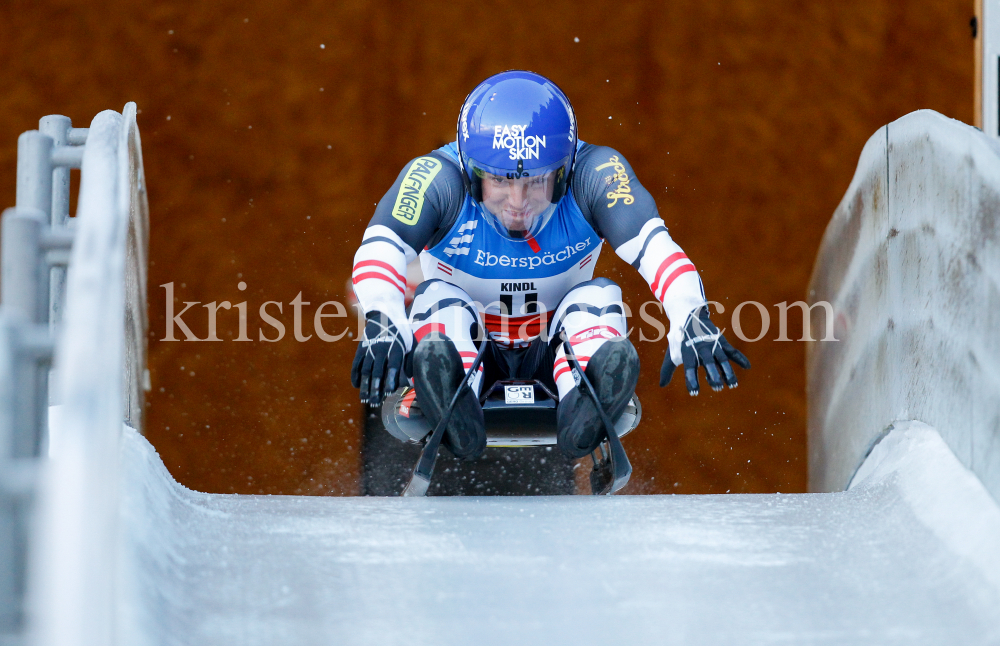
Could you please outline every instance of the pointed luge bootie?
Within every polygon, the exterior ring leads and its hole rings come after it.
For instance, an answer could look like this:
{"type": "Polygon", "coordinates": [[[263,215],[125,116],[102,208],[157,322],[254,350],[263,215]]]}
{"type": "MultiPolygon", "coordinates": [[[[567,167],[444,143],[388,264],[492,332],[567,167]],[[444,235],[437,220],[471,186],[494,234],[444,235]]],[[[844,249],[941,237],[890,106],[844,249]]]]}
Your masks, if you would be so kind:
{"type": "MultiPolygon", "coordinates": [[[[585,373],[597,393],[602,407],[614,424],[621,417],[634,393],[639,374],[639,359],[635,348],[626,337],[605,342],[594,354],[588,362],[585,373]]],[[[568,456],[576,458],[583,457],[594,451],[606,435],[600,414],[589,394],[584,391],[584,385],[571,390],[564,399],[559,402],[557,410],[557,439],[559,448],[568,456]]]]}
{"type": "MultiPolygon", "coordinates": [[[[421,410],[434,429],[440,421],[465,375],[462,359],[452,341],[439,333],[433,331],[421,340],[414,351],[413,362],[414,383],[421,410]]],[[[470,387],[456,403],[455,408],[448,423],[442,443],[457,458],[471,460],[481,455],[486,446],[486,434],[483,412],[475,391],[470,387]]]]}

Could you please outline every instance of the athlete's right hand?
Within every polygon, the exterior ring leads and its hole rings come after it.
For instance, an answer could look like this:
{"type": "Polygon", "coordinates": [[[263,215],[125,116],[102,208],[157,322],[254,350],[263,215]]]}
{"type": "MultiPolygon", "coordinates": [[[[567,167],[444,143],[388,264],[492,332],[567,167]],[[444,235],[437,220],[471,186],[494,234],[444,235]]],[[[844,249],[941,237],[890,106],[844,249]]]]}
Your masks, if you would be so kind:
{"type": "Polygon", "coordinates": [[[360,388],[361,403],[378,408],[386,395],[394,391],[401,380],[404,359],[406,352],[403,337],[387,315],[377,311],[371,311],[366,316],[366,324],[363,337],[360,341],[351,370],[351,380],[354,387],[360,388]]]}

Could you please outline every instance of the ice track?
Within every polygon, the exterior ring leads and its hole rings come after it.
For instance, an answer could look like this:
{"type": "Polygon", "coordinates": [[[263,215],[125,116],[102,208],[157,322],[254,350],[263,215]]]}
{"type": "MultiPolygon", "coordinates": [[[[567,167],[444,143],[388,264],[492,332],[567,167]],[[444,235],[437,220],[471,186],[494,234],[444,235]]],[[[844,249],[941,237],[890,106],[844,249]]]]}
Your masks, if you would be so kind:
{"type": "Polygon", "coordinates": [[[40,473],[27,596],[31,644],[64,646],[396,644],[1000,644],[1000,342],[1000,144],[972,128],[922,110],[877,131],[865,147],[854,179],[828,227],[809,289],[808,302],[831,302],[834,317],[814,308],[810,319],[815,339],[835,335],[838,342],[812,342],[807,351],[810,486],[812,494],[699,496],[346,498],[215,495],[193,492],[174,482],[148,441],[122,421],[141,427],[145,355],[145,187],[133,103],[121,115],[107,111],[94,119],[86,142],[76,236],[67,284],[66,322],[56,348],[55,395],[60,404],[51,419],[51,456],[40,473]]]}
{"type": "Polygon", "coordinates": [[[898,427],[878,446],[858,476],[865,480],[844,493],[784,495],[654,496],[417,499],[212,495],[189,491],[172,480],[149,443],[128,428],[123,439],[123,519],[135,557],[131,564],[136,596],[127,605],[130,644],[568,644],[601,643],[656,644],[989,644],[1000,639],[1000,511],[978,480],[960,465],[933,429],[915,422],[898,427]]]}
{"type": "MultiPolygon", "coordinates": [[[[127,643],[186,644],[1000,644],[1000,427],[1000,348],[994,341],[1000,297],[1000,241],[990,233],[1000,210],[1000,147],[973,129],[924,110],[876,132],[864,149],[855,177],[827,232],[810,287],[810,301],[827,300],[834,305],[836,343],[809,344],[810,486],[823,494],[781,495],[503,498],[355,499],[206,495],[186,490],[172,481],[146,440],[128,430],[123,443],[124,524],[136,556],[127,563],[136,592],[128,606],[127,643]]],[[[815,309],[811,318],[816,338],[825,337],[829,322],[815,309]]]]}

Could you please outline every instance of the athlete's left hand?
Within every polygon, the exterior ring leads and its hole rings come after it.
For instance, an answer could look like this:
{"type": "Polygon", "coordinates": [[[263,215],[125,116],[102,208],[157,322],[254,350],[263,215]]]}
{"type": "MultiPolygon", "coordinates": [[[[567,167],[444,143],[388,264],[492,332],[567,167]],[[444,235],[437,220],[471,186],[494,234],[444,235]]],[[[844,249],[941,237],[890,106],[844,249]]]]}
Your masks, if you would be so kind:
{"type": "MultiPolygon", "coordinates": [[[[691,311],[683,329],[683,338],[681,346],[681,356],[684,366],[685,380],[690,396],[699,395],[698,367],[703,365],[709,386],[716,391],[723,390],[723,379],[730,388],[737,388],[737,378],[729,361],[734,362],[742,368],[748,370],[751,366],[749,360],[729,343],[710,319],[708,304],[691,311]]],[[[677,366],[672,359],[669,347],[660,372],[660,387],[669,383],[677,366]]]]}

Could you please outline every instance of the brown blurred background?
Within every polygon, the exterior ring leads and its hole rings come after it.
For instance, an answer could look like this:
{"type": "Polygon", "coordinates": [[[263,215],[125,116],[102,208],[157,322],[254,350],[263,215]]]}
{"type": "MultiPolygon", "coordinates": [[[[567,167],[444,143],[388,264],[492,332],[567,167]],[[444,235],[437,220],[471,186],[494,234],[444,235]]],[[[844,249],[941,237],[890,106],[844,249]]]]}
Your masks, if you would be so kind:
{"type": "MultiPolygon", "coordinates": [[[[0,10],[0,206],[14,205],[17,136],[47,113],[66,114],[81,128],[99,111],[137,101],[151,211],[149,438],[181,484],[207,492],[355,495],[358,491],[361,412],[348,375],[355,342],[294,341],[290,301],[301,291],[308,335],[316,304],[344,299],[353,253],[375,204],[407,160],[453,139],[458,109],[466,93],[486,76],[508,68],[527,68],[549,76],[565,90],[577,109],[582,139],[619,148],[656,199],[667,226],[701,271],[709,297],[728,305],[719,325],[731,328],[731,307],[747,299],[770,305],[772,326],[764,340],[751,344],[732,339],[755,363],[736,390],[689,399],[678,380],[662,391],[656,383],[665,345],[639,343],[643,369],[639,392],[645,413],[643,426],[625,441],[636,471],[626,493],[796,492],[806,489],[804,343],[777,341],[775,303],[802,299],[825,225],[847,187],[864,142],[881,125],[922,107],[971,123],[973,100],[971,0],[716,1],[441,3],[284,1],[164,2],[4,0],[0,10]],[[165,342],[165,289],[173,281],[176,302],[249,301],[251,343],[238,343],[236,311],[219,311],[220,342],[165,342]],[[258,308],[267,299],[284,303],[285,339],[278,343],[257,342],[258,308]]],[[[607,249],[596,272],[620,281],[634,308],[650,297],[644,281],[607,249]]],[[[206,311],[197,304],[183,318],[201,339],[206,335],[206,311]]],[[[761,324],[752,307],[743,318],[746,335],[755,336],[761,324]]],[[[328,332],[340,332],[351,319],[329,319],[328,332]]],[[[798,339],[801,319],[795,315],[789,337],[798,339]]]]}

